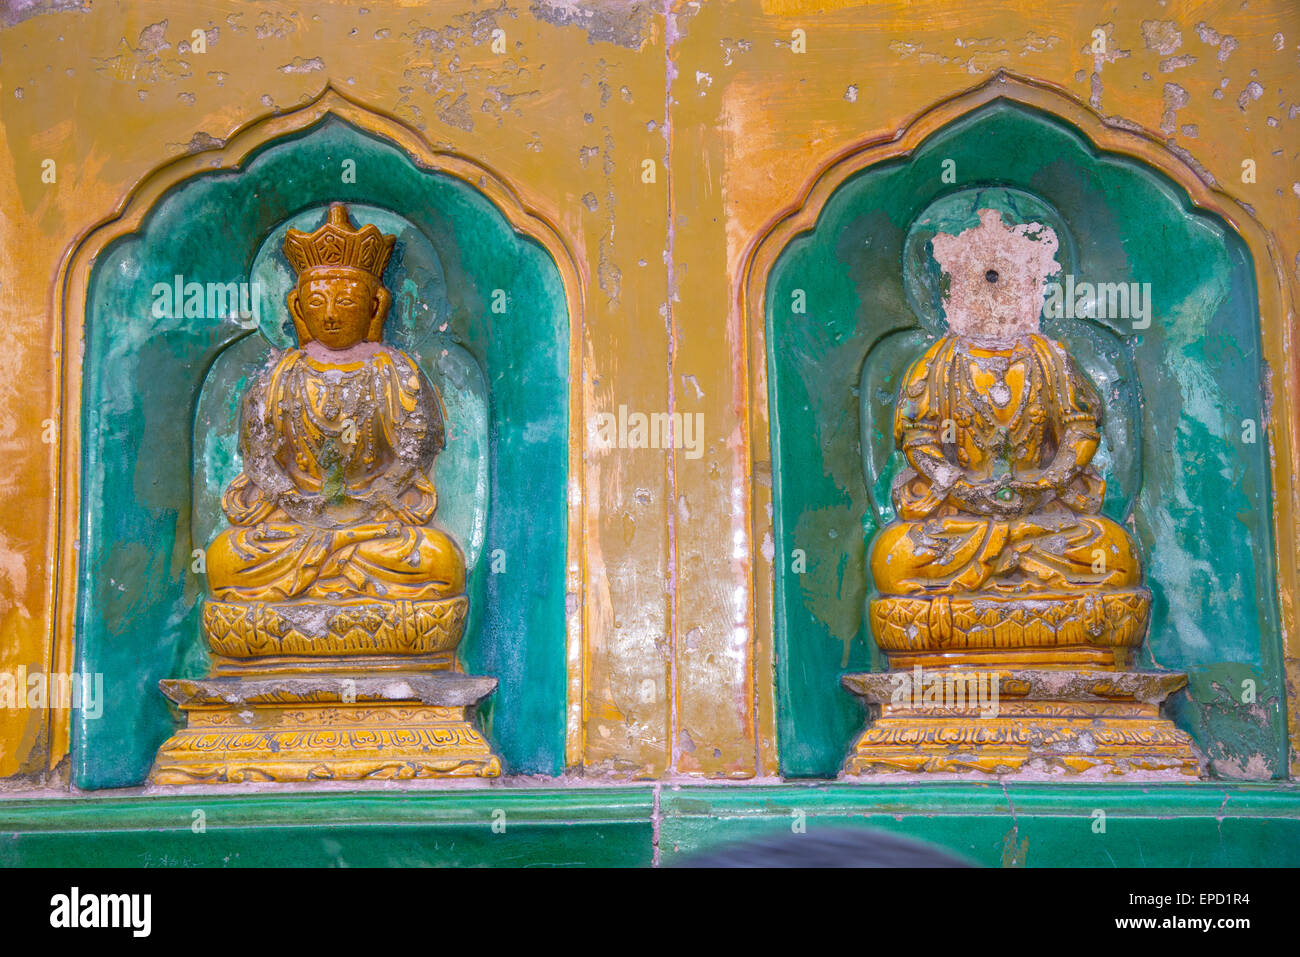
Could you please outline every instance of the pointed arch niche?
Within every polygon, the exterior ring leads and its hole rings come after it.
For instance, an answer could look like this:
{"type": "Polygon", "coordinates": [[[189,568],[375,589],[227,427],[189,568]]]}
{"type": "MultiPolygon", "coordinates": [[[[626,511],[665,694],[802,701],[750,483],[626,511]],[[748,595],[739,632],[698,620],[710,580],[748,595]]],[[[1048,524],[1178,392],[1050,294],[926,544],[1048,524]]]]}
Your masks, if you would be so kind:
{"type": "Polygon", "coordinates": [[[904,254],[909,229],[936,200],[973,188],[1034,199],[1059,214],[1073,241],[1077,280],[1151,283],[1151,325],[1138,331],[1127,321],[1088,331],[1044,328],[1082,351],[1102,349],[1113,374],[1105,386],[1128,431],[1126,498],[1111,507],[1136,533],[1155,600],[1145,662],[1189,672],[1190,683],[1173,704],[1172,715],[1208,755],[1216,776],[1264,779],[1286,776],[1288,747],[1283,670],[1283,615],[1292,615],[1296,585],[1292,485],[1295,469],[1294,409],[1271,397],[1293,373],[1286,361],[1288,297],[1268,236],[1238,203],[1208,186],[1154,138],[1106,126],[1085,106],[1058,90],[1004,75],[927,111],[895,139],[853,147],[830,163],[752,245],[737,287],[749,339],[751,446],[756,475],[771,462],[772,481],[753,483],[753,542],[772,535],[771,560],[754,553],[756,686],[775,688],[766,705],[777,732],[781,773],[788,777],[834,777],[862,718],[859,706],[838,683],[843,672],[878,665],[863,610],[872,588],[864,558],[887,503],[896,361],[933,335],[913,309],[904,286],[904,254]],[[1242,440],[1247,420],[1259,426],[1257,442],[1242,440]],[[1254,682],[1256,704],[1241,703],[1246,681],[1254,682]]]}
{"type": "Polygon", "coordinates": [[[396,300],[385,338],[413,354],[443,393],[450,422],[448,449],[438,461],[439,521],[460,538],[470,562],[471,615],[460,652],[468,669],[500,680],[485,726],[509,773],[558,774],[564,768],[570,649],[580,643],[579,616],[566,616],[566,594],[579,559],[575,523],[580,512],[568,489],[583,430],[570,428],[582,302],[578,269],[555,230],[492,171],[464,157],[434,151],[405,126],[329,90],[303,109],[257,122],[233,135],[224,149],[186,157],[155,172],[129,198],[119,216],[97,228],[74,250],[63,275],[63,398],[60,611],[55,639],[59,660],[104,677],[106,707],[96,720],[77,711],[70,728],[56,726],[55,756],[70,747],[74,782],[85,789],[142,784],[156,748],[174,726],[157,680],[205,671],[197,612],[205,586],[193,560],[213,531],[220,488],[238,468],[234,428],[239,393],[282,337],[283,289],[265,255],[289,225],[315,224],[333,199],[351,204],[358,222],[375,222],[399,238],[386,278],[396,300]],[[154,287],[177,277],[206,284],[263,281],[260,328],[245,315],[156,316],[154,287]]]}

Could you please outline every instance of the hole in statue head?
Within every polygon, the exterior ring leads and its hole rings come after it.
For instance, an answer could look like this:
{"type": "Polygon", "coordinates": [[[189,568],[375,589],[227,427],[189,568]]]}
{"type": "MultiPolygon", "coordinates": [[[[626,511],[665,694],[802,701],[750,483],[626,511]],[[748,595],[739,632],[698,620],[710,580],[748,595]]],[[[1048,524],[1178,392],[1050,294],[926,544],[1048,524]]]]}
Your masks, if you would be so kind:
{"type": "Polygon", "coordinates": [[[996,283],[1000,277],[996,270],[991,269],[986,272],[985,277],[988,282],[992,283],[996,283]]]}

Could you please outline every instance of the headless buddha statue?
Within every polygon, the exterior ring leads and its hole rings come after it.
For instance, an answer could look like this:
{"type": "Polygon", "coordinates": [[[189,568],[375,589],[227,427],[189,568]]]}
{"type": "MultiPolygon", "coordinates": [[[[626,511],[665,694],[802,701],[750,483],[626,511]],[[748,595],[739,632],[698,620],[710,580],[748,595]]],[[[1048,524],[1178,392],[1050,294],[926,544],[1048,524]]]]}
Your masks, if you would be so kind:
{"type": "Polygon", "coordinates": [[[1060,624],[1049,645],[1134,645],[1142,638],[1149,599],[1141,584],[1141,563],[1127,531],[1100,513],[1106,484],[1090,464],[1099,443],[1100,398],[1061,344],[1039,334],[1046,277],[1056,272],[1057,239],[1048,228],[1004,225],[997,211],[980,210],[980,225],[955,236],[939,234],[933,240],[934,257],[950,280],[946,308],[949,330],[904,375],[895,415],[895,438],[909,466],[895,480],[892,497],[898,519],[877,534],[871,550],[871,572],[882,599],[873,603],[873,628],[886,651],[933,652],[955,637],[969,648],[1014,645],[1022,652],[1060,624]],[[1028,628],[1015,639],[995,639],[999,621],[1015,610],[1015,600],[1050,619],[1042,628],[1028,628]],[[974,619],[952,621],[953,606],[988,608],[990,599],[1003,609],[974,628],[974,619]],[[1103,605],[1090,600],[1108,593],[1119,593],[1128,601],[1114,628],[1103,605]],[[920,638],[912,624],[918,617],[933,625],[937,614],[949,623],[920,638]],[[1055,597],[1068,602],[1053,625],[1045,604],[1055,597]],[[944,602],[923,609],[891,596],[944,602]]]}
{"type": "Polygon", "coordinates": [[[1106,485],[1091,464],[1100,441],[1101,398],[1061,345],[1038,332],[1047,276],[1057,272],[1057,235],[1037,223],[1007,227],[996,210],[980,209],[978,226],[932,239],[933,255],[948,280],[945,308],[949,329],[903,376],[895,413],[895,438],[907,462],[892,488],[897,519],[874,536],[870,565],[878,594],[868,605],[872,635],[888,661],[886,670],[843,675],[842,684],[873,710],[844,763],[845,776],[903,773],[1012,774],[1028,771],[1042,776],[1195,775],[1200,770],[1191,739],[1159,713],[1160,702],[1187,682],[1184,674],[1134,669],[1134,657],[1146,633],[1151,602],[1134,544],[1123,527],[1100,513],[1106,485]]]}
{"type": "Polygon", "coordinates": [[[287,299],[300,347],[281,352],[244,395],[240,444],[245,468],[224,493],[223,507],[230,524],[207,549],[208,581],[215,599],[231,602],[358,599],[403,600],[446,599],[464,592],[465,561],[455,541],[430,524],[438,499],[429,474],[445,441],[439,394],[407,355],[382,343],[382,329],[392,298],[380,280],[396,240],[370,224],[357,231],[342,204],[332,204],[326,224],[310,235],[290,228],[283,248],[299,279],[287,299]]]}

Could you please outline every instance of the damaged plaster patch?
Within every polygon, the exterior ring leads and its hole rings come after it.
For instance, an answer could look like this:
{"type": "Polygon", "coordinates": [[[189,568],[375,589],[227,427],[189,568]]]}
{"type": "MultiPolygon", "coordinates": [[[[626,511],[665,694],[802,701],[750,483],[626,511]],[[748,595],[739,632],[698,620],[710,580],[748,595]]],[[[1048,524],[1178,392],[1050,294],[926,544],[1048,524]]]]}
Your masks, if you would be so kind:
{"type": "Polygon", "coordinates": [[[967,228],[957,235],[937,233],[932,241],[934,259],[951,282],[944,304],[950,329],[956,334],[987,342],[1003,342],[1037,330],[1047,278],[1061,270],[1055,257],[1060,244],[1052,228],[1036,222],[1007,227],[996,209],[979,209],[979,226],[967,228]]]}
{"type": "Polygon", "coordinates": [[[1131,57],[1131,50],[1120,49],[1115,39],[1113,22],[1096,25],[1093,32],[1101,31],[1105,39],[1102,51],[1094,49],[1092,35],[1079,51],[1084,55],[1093,57],[1093,69],[1090,79],[1090,91],[1089,102],[1093,109],[1100,110],[1103,91],[1103,86],[1101,76],[1104,65],[1122,58],[1131,57]]]}
{"type": "Polygon", "coordinates": [[[649,0],[590,0],[580,3],[576,0],[533,0],[529,6],[529,13],[538,20],[559,27],[576,26],[587,32],[588,43],[608,42],[633,50],[638,50],[650,35],[654,16],[661,7],[649,0]]]}
{"type": "Polygon", "coordinates": [[[736,56],[741,53],[748,53],[753,49],[751,44],[748,40],[725,37],[719,41],[722,48],[723,66],[731,66],[736,56]]]}
{"type": "MultiPolygon", "coordinates": [[[[919,43],[896,40],[890,42],[889,49],[904,59],[915,55],[920,64],[957,65],[970,74],[983,74],[1014,65],[1015,58],[1039,53],[1051,49],[1061,42],[1061,37],[1054,35],[1044,36],[1031,31],[1021,36],[1007,40],[990,37],[955,38],[953,45],[960,49],[974,51],[968,56],[949,56],[926,49],[919,43]]],[[[788,40],[779,42],[788,46],[788,40]]]]}
{"type": "Polygon", "coordinates": [[[288,74],[299,74],[322,71],[326,68],[320,56],[306,59],[296,55],[290,63],[280,66],[278,71],[288,74]]]}
{"type": "Polygon", "coordinates": [[[45,14],[73,11],[87,13],[92,9],[92,0],[38,0],[8,0],[0,10],[0,27],[11,27],[29,18],[45,14]]]}
{"type": "Polygon", "coordinates": [[[149,25],[140,33],[138,41],[139,46],[133,52],[143,56],[151,56],[159,54],[163,50],[170,49],[170,44],[166,43],[165,34],[168,23],[167,19],[163,21],[149,25]]]}
{"type": "Polygon", "coordinates": [[[1257,81],[1251,81],[1239,96],[1237,102],[1238,108],[1244,111],[1246,107],[1251,101],[1258,100],[1263,94],[1263,88],[1257,81]]]}
{"type": "Polygon", "coordinates": [[[196,152],[211,149],[219,149],[224,147],[224,140],[218,139],[202,131],[195,133],[190,142],[186,148],[187,152],[196,152]]]}
{"type": "MultiPolygon", "coordinates": [[[[165,37],[168,21],[164,20],[146,26],[140,33],[134,46],[123,36],[119,42],[120,54],[104,58],[90,57],[97,72],[116,80],[139,82],[148,84],[168,80],[184,79],[191,76],[189,65],[180,59],[172,58],[169,63],[162,57],[163,51],[172,49],[165,37]]],[[[142,100],[148,91],[138,90],[142,100]]]]}
{"type": "MultiPolygon", "coordinates": [[[[296,31],[296,25],[292,19],[276,12],[264,11],[254,29],[254,34],[257,39],[266,39],[270,38],[283,39],[296,31]]],[[[299,14],[295,11],[291,16],[296,18],[299,14]]],[[[229,24],[231,18],[227,18],[229,24]]]]}
{"type": "Polygon", "coordinates": [[[1163,56],[1174,53],[1182,43],[1182,36],[1175,21],[1145,20],[1140,25],[1145,47],[1163,56]]]}
{"type": "Polygon", "coordinates": [[[613,260],[615,221],[615,196],[612,177],[616,169],[614,157],[614,142],[612,134],[606,126],[602,162],[602,172],[606,185],[606,228],[598,242],[598,255],[597,274],[598,286],[607,298],[607,305],[611,308],[618,305],[621,297],[621,270],[613,260]]]}
{"type": "Polygon", "coordinates": [[[1104,52],[1094,50],[1091,35],[1080,52],[1093,58],[1095,71],[1099,72],[1104,64],[1114,62],[1119,59],[1131,57],[1132,50],[1120,48],[1115,38],[1115,28],[1112,22],[1095,25],[1094,30],[1101,30],[1105,35],[1104,52]]]}
{"type": "MultiPolygon", "coordinates": [[[[486,88],[488,97],[484,99],[480,107],[480,112],[496,115],[499,126],[503,122],[502,117],[509,112],[516,117],[522,117],[522,112],[515,104],[516,100],[537,96],[540,91],[534,90],[513,93],[507,92],[503,86],[489,84],[486,88]]],[[[521,77],[527,71],[519,70],[521,77]]]]}
{"type": "Polygon", "coordinates": [[[1163,97],[1164,111],[1161,118],[1161,132],[1167,135],[1171,134],[1177,129],[1177,111],[1187,105],[1190,99],[1188,92],[1177,83],[1165,83],[1163,90],[1163,97]]]}
{"type": "MultiPolygon", "coordinates": [[[[213,27],[204,31],[205,43],[207,47],[213,47],[218,43],[219,37],[219,28],[213,27]]],[[[192,52],[192,45],[190,40],[183,40],[178,43],[177,47],[178,53],[184,55],[192,52]]]]}
{"type": "Polygon", "coordinates": [[[1163,73],[1169,73],[1176,69],[1194,64],[1197,59],[1194,55],[1182,54],[1184,55],[1172,56],[1160,61],[1158,65],[1159,71],[1163,73]]]}
{"type": "Polygon", "coordinates": [[[417,29],[414,33],[401,35],[412,39],[417,50],[427,44],[432,52],[452,52],[459,46],[473,45],[478,46],[490,41],[492,31],[498,28],[497,15],[508,16],[512,19],[517,19],[517,15],[503,0],[497,7],[480,11],[472,11],[455,16],[442,29],[429,27],[417,29]]]}
{"type": "Polygon", "coordinates": [[[1253,754],[1244,762],[1238,757],[1221,757],[1213,760],[1213,770],[1222,777],[1241,780],[1268,780],[1272,775],[1272,767],[1270,763],[1263,755],[1253,754]]]}
{"type": "Polygon", "coordinates": [[[1199,39],[1205,44],[1218,47],[1217,59],[1222,64],[1228,57],[1239,45],[1238,41],[1231,35],[1221,35],[1204,21],[1196,24],[1195,31],[1199,39]]]}
{"type": "MultiPolygon", "coordinates": [[[[7,537],[0,533],[0,581],[4,581],[8,587],[3,594],[14,595],[22,594],[26,588],[28,578],[25,554],[19,549],[12,547],[7,537]]],[[[0,611],[6,612],[17,606],[0,600],[0,604],[6,605],[0,611]]]]}
{"type": "Polygon", "coordinates": [[[1145,132],[1141,124],[1118,115],[1112,115],[1104,118],[1104,122],[1109,126],[1130,131],[1130,132],[1141,133],[1145,132]]]}
{"type": "MultiPolygon", "coordinates": [[[[540,90],[533,86],[519,87],[532,78],[526,56],[508,58],[498,66],[483,68],[463,68],[459,51],[491,43],[493,34],[507,18],[516,19],[518,14],[502,1],[495,7],[458,14],[439,26],[427,26],[413,21],[410,30],[399,35],[413,45],[415,56],[403,73],[404,85],[398,87],[397,114],[423,132],[427,128],[426,117],[421,107],[412,98],[417,88],[423,90],[432,106],[436,120],[467,133],[474,131],[476,115],[487,114],[495,117],[500,127],[506,114],[522,116],[516,102],[522,98],[540,95],[540,90]]],[[[540,144],[534,139],[527,149],[534,149],[540,144]]]]}
{"type": "Polygon", "coordinates": [[[1166,141],[1166,147],[1192,169],[1195,174],[1207,185],[1213,187],[1217,185],[1215,177],[1186,149],[1178,145],[1172,138],[1166,141]]]}
{"type": "Polygon", "coordinates": [[[203,131],[195,132],[191,140],[187,143],[167,143],[167,150],[172,153],[191,154],[214,149],[220,149],[224,147],[224,141],[216,138],[203,131]]]}

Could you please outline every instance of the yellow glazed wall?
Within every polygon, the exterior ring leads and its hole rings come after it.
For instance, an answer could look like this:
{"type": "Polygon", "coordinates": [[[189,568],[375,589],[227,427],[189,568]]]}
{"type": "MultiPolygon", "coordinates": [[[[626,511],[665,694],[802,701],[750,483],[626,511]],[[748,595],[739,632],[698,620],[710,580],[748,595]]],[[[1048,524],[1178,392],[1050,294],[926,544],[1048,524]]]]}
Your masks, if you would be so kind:
{"type": "MultiPolygon", "coordinates": [[[[63,380],[60,271],[77,241],[123,208],[131,190],[172,159],[223,146],[239,128],[314,102],[328,85],[368,110],[403,124],[428,150],[459,154],[489,168],[556,232],[576,267],[583,317],[575,358],[575,428],[593,429],[596,413],[628,409],[704,413],[705,454],[587,446],[572,478],[575,539],[568,762],[590,777],[768,777],[776,772],[771,615],[771,535],[764,370],[740,279],[780,215],[797,207],[817,174],[863,143],[905,149],[909,126],[978,99],[1002,69],[1070,108],[1086,133],[1159,165],[1234,223],[1250,246],[1260,275],[1265,355],[1271,369],[1279,582],[1291,702],[1300,683],[1300,631],[1295,603],[1300,362],[1295,351],[1295,304],[1300,272],[1300,82],[1300,8],[1284,0],[1244,3],[834,2],[830,0],[709,0],[703,3],[352,3],[21,2],[0,11],[0,315],[5,331],[0,396],[0,669],[67,667],[71,645],[70,590],[58,577],[60,514],[76,514],[73,483],[60,473],[60,443],[75,442],[76,421],[59,416],[63,380]],[[194,29],[207,32],[206,53],[188,49],[194,29]],[[1108,54],[1090,52],[1095,29],[1106,32],[1108,54]],[[1257,182],[1241,182],[1244,159],[1256,161],[1257,182]],[[505,30],[507,53],[492,51],[494,28],[505,30]],[[43,161],[55,161],[56,182],[43,182],[43,161]]],[[[15,785],[37,783],[66,756],[66,724],[39,711],[0,710],[0,775],[15,785]]],[[[1293,771],[1300,770],[1300,726],[1291,707],[1293,771]]]]}

